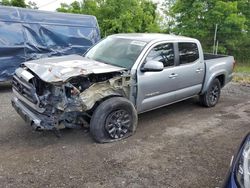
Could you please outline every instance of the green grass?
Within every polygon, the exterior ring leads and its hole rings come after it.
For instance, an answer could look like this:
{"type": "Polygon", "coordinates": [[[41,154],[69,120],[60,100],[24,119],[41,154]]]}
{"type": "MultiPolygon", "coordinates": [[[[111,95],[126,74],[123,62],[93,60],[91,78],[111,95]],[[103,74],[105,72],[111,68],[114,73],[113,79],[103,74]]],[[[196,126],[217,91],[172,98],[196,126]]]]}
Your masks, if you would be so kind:
{"type": "Polygon", "coordinates": [[[248,64],[236,64],[235,71],[235,72],[240,73],[249,73],[250,75],[250,63],[246,63],[248,64]]]}
{"type": "Polygon", "coordinates": [[[244,84],[250,84],[250,63],[248,62],[249,63],[240,64],[242,63],[236,64],[235,70],[233,71],[235,71],[235,75],[234,76],[233,81],[236,82],[244,84]]]}

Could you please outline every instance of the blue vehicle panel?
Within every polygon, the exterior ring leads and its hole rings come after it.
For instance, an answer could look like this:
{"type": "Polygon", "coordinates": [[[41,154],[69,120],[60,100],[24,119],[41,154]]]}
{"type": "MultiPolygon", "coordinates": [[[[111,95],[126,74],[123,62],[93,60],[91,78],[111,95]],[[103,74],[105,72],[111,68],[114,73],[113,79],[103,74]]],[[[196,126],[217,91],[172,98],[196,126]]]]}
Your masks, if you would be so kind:
{"type": "Polygon", "coordinates": [[[100,33],[98,24],[95,17],[89,15],[71,14],[52,12],[41,11],[29,9],[18,8],[12,7],[0,6],[0,77],[0,81],[5,81],[11,79],[15,70],[22,62],[46,57],[66,55],[73,54],[77,54],[81,55],[87,51],[87,49],[100,40],[100,33]]]}

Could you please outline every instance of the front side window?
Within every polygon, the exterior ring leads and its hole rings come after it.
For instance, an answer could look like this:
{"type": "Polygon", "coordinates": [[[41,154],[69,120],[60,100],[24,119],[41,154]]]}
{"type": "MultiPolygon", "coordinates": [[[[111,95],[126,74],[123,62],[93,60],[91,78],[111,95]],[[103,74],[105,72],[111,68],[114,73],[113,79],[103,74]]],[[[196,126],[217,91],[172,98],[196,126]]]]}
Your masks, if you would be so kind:
{"type": "Polygon", "coordinates": [[[179,51],[180,61],[180,65],[183,64],[191,63],[197,60],[198,58],[199,60],[199,54],[198,47],[196,43],[178,43],[179,51]]]}
{"type": "Polygon", "coordinates": [[[164,67],[174,66],[174,48],[172,43],[163,43],[165,44],[160,44],[156,46],[152,49],[151,50],[147,56],[146,61],[152,60],[157,61],[159,61],[163,63],[164,67]]]}

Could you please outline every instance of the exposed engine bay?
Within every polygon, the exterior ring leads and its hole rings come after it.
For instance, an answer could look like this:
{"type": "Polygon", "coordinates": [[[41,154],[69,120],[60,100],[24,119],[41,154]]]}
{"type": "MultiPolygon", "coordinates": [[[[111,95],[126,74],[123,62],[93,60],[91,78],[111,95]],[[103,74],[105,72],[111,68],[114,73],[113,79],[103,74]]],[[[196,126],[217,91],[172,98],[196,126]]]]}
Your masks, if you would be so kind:
{"type": "Polygon", "coordinates": [[[58,130],[64,128],[75,128],[88,127],[88,122],[96,106],[101,101],[108,97],[115,96],[122,96],[127,98],[129,97],[130,83],[130,76],[128,72],[124,70],[97,74],[93,73],[85,75],[81,75],[70,78],[65,81],[54,82],[48,83],[43,80],[31,70],[25,66],[18,68],[13,78],[13,91],[16,97],[16,101],[12,103],[16,110],[21,113],[18,108],[27,109],[27,113],[31,113],[34,115],[26,114],[24,112],[24,118],[29,119],[31,125],[37,130],[58,130]],[[39,123],[34,120],[35,118],[30,119],[33,115],[39,119],[39,123]]]}

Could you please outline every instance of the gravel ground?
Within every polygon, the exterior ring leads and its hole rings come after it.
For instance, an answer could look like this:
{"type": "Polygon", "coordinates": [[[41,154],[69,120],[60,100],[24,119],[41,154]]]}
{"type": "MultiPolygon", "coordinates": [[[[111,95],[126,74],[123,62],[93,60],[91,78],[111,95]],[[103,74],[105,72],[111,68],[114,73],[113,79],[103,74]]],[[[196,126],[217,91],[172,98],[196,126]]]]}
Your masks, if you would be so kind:
{"type": "Polygon", "coordinates": [[[223,89],[222,95],[219,104],[213,108],[206,108],[200,107],[196,99],[191,99],[166,107],[143,114],[139,116],[139,122],[137,131],[135,135],[119,142],[106,144],[96,144],[89,135],[81,130],[62,130],[62,138],[57,138],[52,132],[33,132],[16,113],[10,105],[11,93],[10,88],[1,86],[0,93],[0,165],[0,187],[119,187],[220,187],[226,175],[231,157],[237,147],[244,136],[250,129],[250,88],[232,83],[223,89]]]}

